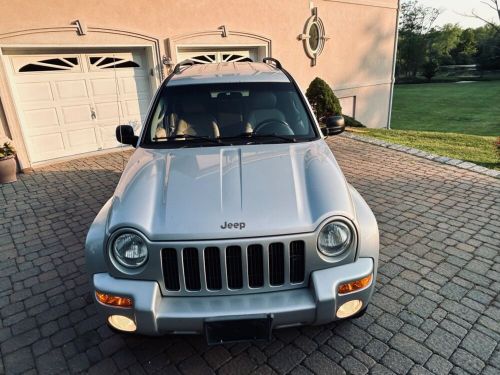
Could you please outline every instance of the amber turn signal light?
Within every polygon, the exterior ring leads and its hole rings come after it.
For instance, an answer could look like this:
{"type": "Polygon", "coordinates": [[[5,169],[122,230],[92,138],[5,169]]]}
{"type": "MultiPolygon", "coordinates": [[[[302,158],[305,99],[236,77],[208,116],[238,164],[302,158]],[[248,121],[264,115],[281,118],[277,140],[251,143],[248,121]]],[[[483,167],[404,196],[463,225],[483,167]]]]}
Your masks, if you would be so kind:
{"type": "Polygon", "coordinates": [[[132,299],[127,297],[117,296],[112,295],[103,293],[95,290],[95,294],[98,301],[104,304],[113,306],[124,307],[132,307],[133,303],[132,299]]]}
{"type": "Polygon", "coordinates": [[[370,275],[358,280],[353,281],[348,283],[341,284],[338,288],[338,293],[341,294],[345,294],[357,291],[358,290],[362,289],[371,284],[372,276],[370,273],[370,275]]]}

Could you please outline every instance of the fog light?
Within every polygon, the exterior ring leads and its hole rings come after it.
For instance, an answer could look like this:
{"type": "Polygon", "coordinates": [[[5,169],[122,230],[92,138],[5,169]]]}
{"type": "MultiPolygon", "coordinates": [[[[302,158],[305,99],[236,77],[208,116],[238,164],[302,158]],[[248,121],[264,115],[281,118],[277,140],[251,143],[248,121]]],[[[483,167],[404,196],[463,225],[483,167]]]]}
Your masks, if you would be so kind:
{"type": "Polygon", "coordinates": [[[369,285],[370,285],[372,279],[372,275],[370,274],[371,275],[365,277],[361,279],[355,280],[351,282],[342,284],[338,287],[338,293],[340,294],[344,294],[353,292],[364,288],[369,285]]]}
{"type": "Polygon", "coordinates": [[[104,304],[113,306],[124,307],[131,307],[133,306],[133,302],[131,298],[121,296],[117,296],[103,293],[95,290],[95,294],[98,301],[104,304]]]}
{"type": "Polygon", "coordinates": [[[360,311],[361,308],[363,304],[361,300],[351,300],[341,305],[336,314],[338,318],[346,318],[355,314],[360,311]]]}
{"type": "Polygon", "coordinates": [[[125,316],[119,315],[112,315],[108,317],[108,321],[111,326],[119,330],[129,332],[133,332],[137,329],[135,322],[131,319],[125,316]]]}

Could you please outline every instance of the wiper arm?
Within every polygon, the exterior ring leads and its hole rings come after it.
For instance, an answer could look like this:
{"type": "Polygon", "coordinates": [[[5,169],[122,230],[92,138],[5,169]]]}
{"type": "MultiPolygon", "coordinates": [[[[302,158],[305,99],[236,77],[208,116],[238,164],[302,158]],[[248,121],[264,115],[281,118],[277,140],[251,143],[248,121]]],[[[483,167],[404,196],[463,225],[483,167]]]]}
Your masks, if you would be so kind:
{"type": "Polygon", "coordinates": [[[296,143],[297,139],[294,137],[290,137],[282,136],[275,134],[257,134],[253,132],[244,132],[246,133],[241,133],[240,135],[232,137],[224,137],[220,139],[235,139],[240,138],[255,139],[272,138],[279,139],[285,141],[289,143],[296,143]]]}
{"type": "Polygon", "coordinates": [[[218,144],[222,144],[221,140],[218,138],[212,138],[204,136],[199,136],[187,134],[175,134],[177,135],[173,135],[164,137],[156,137],[152,138],[156,141],[159,140],[171,140],[185,138],[187,139],[200,140],[206,141],[218,144]]]}

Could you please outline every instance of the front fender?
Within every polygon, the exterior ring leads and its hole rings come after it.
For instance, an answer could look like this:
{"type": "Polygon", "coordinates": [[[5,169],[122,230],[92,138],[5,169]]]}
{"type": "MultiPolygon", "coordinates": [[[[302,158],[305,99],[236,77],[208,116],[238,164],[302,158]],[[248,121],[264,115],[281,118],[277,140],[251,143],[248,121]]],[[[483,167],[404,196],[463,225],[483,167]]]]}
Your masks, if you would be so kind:
{"type": "Polygon", "coordinates": [[[91,275],[98,273],[108,272],[106,261],[106,255],[107,223],[110,210],[112,206],[113,199],[111,197],[104,205],[99,212],[91,225],[86,238],[85,247],[85,253],[87,272],[91,275]]]}
{"type": "Polygon", "coordinates": [[[378,266],[379,250],[379,233],[377,221],[372,211],[366,202],[358,192],[352,185],[349,185],[351,196],[355,209],[359,233],[358,258],[372,258],[374,261],[374,279],[376,279],[376,274],[378,266]]]}

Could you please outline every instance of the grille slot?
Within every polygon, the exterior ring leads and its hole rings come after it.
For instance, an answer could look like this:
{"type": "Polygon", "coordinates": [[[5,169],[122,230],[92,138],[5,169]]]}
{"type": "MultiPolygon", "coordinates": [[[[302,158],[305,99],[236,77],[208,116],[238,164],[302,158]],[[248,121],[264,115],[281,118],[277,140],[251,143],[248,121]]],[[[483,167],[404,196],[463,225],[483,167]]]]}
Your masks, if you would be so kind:
{"type": "Polygon", "coordinates": [[[304,281],[305,273],[305,245],[304,241],[294,241],[290,243],[290,283],[300,283],[304,281]]]}
{"type": "Polygon", "coordinates": [[[201,289],[200,274],[198,258],[198,250],[195,248],[184,248],[183,251],[183,258],[184,274],[186,289],[195,291],[201,289]]]}
{"type": "Polygon", "coordinates": [[[253,288],[263,287],[264,283],[263,246],[259,245],[250,245],[247,250],[248,270],[248,278],[249,286],[253,288]]]}
{"type": "Polygon", "coordinates": [[[270,284],[274,286],[280,285],[284,284],[285,269],[284,268],[284,247],[283,243],[271,243],[269,246],[269,276],[270,284]]]}
{"type": "Polygon", "coordinates": [[[222,286],[221,270],[219,248],[215,247],[208,247],[204,250],[205,260],[205,272],[206,278],[207,288],[211,290],[221,290],[222,286]]]}
{"type": "Polygon", "coordinates": [[[231,289],[241,289],[243,286],[242,263],[241,252],[241,247],[237,246],[229,246],[226,250],[226,257],[227,277],[228,287],[231,289]]]}
{"type": "Polygon", "coordinates": [[[167,290],[176,291],[180,290],[179,276],[179,272],[177,260],[177,249],[167,248],[162,250],[162,259],[163,271],[165,286],[167,290]]]}

